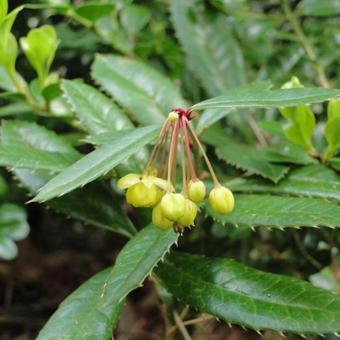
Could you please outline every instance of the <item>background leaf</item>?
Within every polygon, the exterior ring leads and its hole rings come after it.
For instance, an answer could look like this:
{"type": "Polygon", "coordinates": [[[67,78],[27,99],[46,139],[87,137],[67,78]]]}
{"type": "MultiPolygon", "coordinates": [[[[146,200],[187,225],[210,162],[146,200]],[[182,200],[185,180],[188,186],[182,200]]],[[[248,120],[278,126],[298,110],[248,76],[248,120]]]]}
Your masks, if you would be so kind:
{"type": "Polygon", "coordinates": [[[297,333],[311,332],[320,334],[338,332],[340,328],[340,297],[325,290],[315,287],[307,282],[279,275],[262,272],[242,265],[234,261],[220,258],[210,258],[182,253],[176,253],[167,257],[165,263],[158,267],[156,273],[166,288],[184,302],[197,309],[201,312],[209,313],[220,319],[255,329],[270,329],[278,331],[289,331],[297,333]]]}
{"type": "Polygon", "coordinates": [[[92,75],[96,82],[102,86],[116,101],[128,111],[133,119],[142,124],[154,124],[161,123],[166,115],[174,108],[179,107],[186,107],[187,105],[181,96],[177,88],[171,83],[169,79],[153,68],[143,63],[131,59],[113,55],[97,55],[94,63],[92,67],[92,75]]]}

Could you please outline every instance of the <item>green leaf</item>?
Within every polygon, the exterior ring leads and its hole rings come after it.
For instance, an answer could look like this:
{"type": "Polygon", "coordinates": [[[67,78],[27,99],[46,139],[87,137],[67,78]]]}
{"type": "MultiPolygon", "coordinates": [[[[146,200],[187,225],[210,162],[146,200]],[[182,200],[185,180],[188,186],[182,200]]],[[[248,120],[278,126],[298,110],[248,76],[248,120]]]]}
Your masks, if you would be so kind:
{"type": "Polygon", "coordinates": [[[293,227],[332,227],[330,228],[340,227],[340,207],[334,203],[321,199],[302,197],[286,197],[266,195],[255,195],[239,194],[235,196],[235,208],[232,213],[225,215],[220,215],[215,213],[207,203],[206,207],[206,211],[209,216],[223,224],[226,223],[238,226],[242,226],[253,227],[260,226],[280,228],[293,227]]]}
{"type": "Polygon", "coordinates": [[[186,103],[182,98],[177,88],[163,75],[151,67],[141,62],[123,57],[112,55],[97,55],[94,63],[92,67],[92,75],[96,82],[102,86],[120,105],[127,109],[133,119],[142,124],[156,124],[164,121],[164,116],[168,114],[173,108],[180,107],[186,107],[186,103]]]}
{"type": "Polygon", "coordinates": [[[135,35],[144,28],[151,18],[151,13],[148,7],[140,5],[131,5],[123,8],[120,15],[120,21],[122,26],[129,35],[135,35]]]}
{"type": "Polygon", "coordinates": [[[108,98],[93,87],[76,80],[62,80],[62,90],[83,125],[90,133],[94,135],[106,132],[110,132],[125,129],[129,129],[133,128],[133,125],[123,112],[108,98]]]}
{"type": "Polygon", "coordinates": [[[335,170],[340,171],[340,158],[333,158],[332,160],[331,158],[330,164],[335,170]]]}
{"type": "Polygon", "coordinates": [[[42,87],[45,86],[46,80],[57,49],[58,43],[56,32],[53,26],[47,25],[46,25],[30,30],[27,36],[20,39],[20,43],[23,50],[26,56],[38,75],[39,80],[42,87]]]}
{"type": "Polygon", "coordinates": [[[290,107],[306,104],[316,103],[325,101],[340,95],[340,89],[312,88],[295,88],[293,89],[261,90],[254,90],[250,89],[234,91],[232,90],[226,95],[221,96],[206,100],[197,104],[192,107],[195,110],[199,110],[211,108],[245,107],[273,108],[290,107]]]}
{"type": "Polygon", "coordinates": [[[281,123],[276,121],[268,120],[265,120],[258,122],[258,125],[261,129],[270,134],[273,136],[277,137],[284,140],[287,140],[287,138],[285,134],[281,123]]]}
{"type": "Polygon", "coordinates": [[[109,144],[100,147],[82,158],[50,181],[41,189],[36,197],[31,201],[43,202],[52,198],[62,195],[88,183],[108,172],[120,163],[131,156],[139,150],[145,145],[155,139],[159,132],[159,126],[148,126],[148,127],[137,129],[130,133],[127,133],[124,137],[109,144]]]}
{"type": "Polygon", "coordinates": [[[3,120],[1,127],[1,139],[2,143],[11,145],[31,147],[38,150],[47,151],[72,155],[76,157],[80,155],[73,147],[73,146],[60,137],[53,131],[47,129],[34,123],[16,120],[15,121],[3,120]]]}
{"type": "Polygon", "coordinates": [[[327,141],[328,145],[327,149],[324,156],[325,159],[328,160],[335,155],[340,149],[340,116],[331,119],[327,121],[325,128],[325,137],[327,141]]]}
{"type": "Polygon", "coordinates": [[[8,10],[8,0],[0,0],[0,24],[5,17],[6,17],[8,10]]]}
{"type": "Polygon", "coordinates": [[[41,169],[53,171],[58,172],[64,169],[69,166],[73,163],[79,158],[73,154],[68,154],[56,152],[38,150],[28,147],[24,146],[12,145],[0,145],[0,165],[3,166],[11,167],[28,168],[34,170],[41,170],[41,169]]]}
{"type": "Polygon", "coordinates": [[[338,0],[325,0],[321,1],[317,0],[304,0],[299,3],[299,7],[298,8],[301,13],[302,14],[308,16],[318,16],[322,17],[327,16],[335,16],[340,14],[340,1],[338,0]]]}
{"type": "Polygon", "coordinates": [[[340,331],[340,296],[314,286],[309,283],[297,279],[275,274],[267,273],[241,265],[235,261],[219,258],[210,258],[182,253],[176,253],[167,257],[165,263],[158,267],[156,273],[166,288],[185,303],[202,312],[211,314],[224,321],[238,324],[254,329],[269,329],[277,331],[288,331],[298,333],[332,333],[340,331]]]}
{"type": "Polygon", "coordinates": [[[204,133],[202,138],[205,142],[216,146],[216,153],[219,158],[234,166],[272,180],[272,181],[277,182],[289,171],[289,167],[277,164],[273,164],[268,161],[266,152],[260,149],[256,149],[253,147],[243,144],[238,143],[224,135],[222,131],[217,132],[214,127],[209,129],[204,133]]]}
{"type": "Polygon", "coordinates": [[[129,292],[140,286],[153,269],[168,251],[172,244],[177,241],[178,236],[172,229],[165,231],[160,230],[151,225],[141,230],[132,240],[126,244],[118,256],[115,264],[112,270],[107,270],[98,274],[84,284],[66,299],[45,326],[38,336],[37,340],[50,340],[63,338],[75,340],[88,339],[107,340],[112,338],[112,330],[117,322],[123,301],[129,292]]]}
{"type": "Polygon", "coordinates": [[[209,95],[214,96],[217,94],[225,93],[229,88],[243,84],[246,80],[244,62],[242,53],[238,43],[235,38],[226,16],[219,14],[213,17],[209,16],[199,1],[193,0],[171,0],[171,10],[172,18],[176,31],[178,37],[188,57],[188,63],[195,72],[209,95]]]}
{"type": "Polygon", "coordinates": [[[32,108],[26,103],[17,101],[19,102],[14,102],[0,107],[0,117],[10,116],[15,115],[23,114],[32,112],[32,108]]]}
{"type": "MultiPolygon", "coordinates": [[[[103,183],[93,183],[66,196],[50,201],[48,205],[56,210],[74,218],[79,219],[87,223],[116,232],[129,237],[135,233],[135,229],[130,221],[122,211],[116,195],[114,195],[103,183]]],[[[4,121],[1,130],[2,143],[0,147],[5,146],[11,149],[16,150],[18,146],[25,145],[26,148],[31,147],[27,154],[36,153],[40,154],[48,153],[49,157],[53,154],[78,158],[79,154],[62,138],[58,136],[53,132],[48,130],[33,123],[16,121],[4,121]]],[[[19,181],[33,194],[51,179],[50,171],[43,171],[45,159],[44,162],[39,162],[33,163],[38,170],[31,170],[16,167],[12,170],[19,181]]],[[[23,161],[18,158],[16,165],[23,161]]],[[[53,162],[57,161],[53,158],[53,162]]],[[[25,162],[25,166],[29,165],[25,162]]]]}
{"type": "Polygon", "coordinates": [[[340,115],[340,99],[332,99],[334,100],[330,100],[327,107],[327,112],[328,120],[331,120],[332,118],[339,117],[340,115]]]}
{"type": "Polygon", "coordinates": [[[17,247],[14,241],[18,241],[26,238],[29,232],[29,226],[26,218],[26,213],[24,209],[18,206],[11,204],[4,204],[0,206],[0,258],[6,260],[10,260],[16,257],[17,253],[17,247]]]}
{"type": "Polygon", "coordinates": [[[115,8],[116,7],[112,4],[103,4],[96,2],[92,2],[94,3],[88,3],[82,4],[78,6],[74,9],[76,14],[92,22],[96,21],[102,17],[110,14],[115,8]]]}
{"type": "Polygon", "coordinates": [[[231,190],[240,192],[261,193],[267,193],[280,194],[294,196],[314,197],[332,200],[340,202],[340,176],[330,169],[325,166],[319,165],[311,165],[292,170],[285,179],[281,180],[278,184],[274,184],[267,181],[253,180],[249,180],[242,178],[233,181],[228,184],[228,186],[231,190]]]}

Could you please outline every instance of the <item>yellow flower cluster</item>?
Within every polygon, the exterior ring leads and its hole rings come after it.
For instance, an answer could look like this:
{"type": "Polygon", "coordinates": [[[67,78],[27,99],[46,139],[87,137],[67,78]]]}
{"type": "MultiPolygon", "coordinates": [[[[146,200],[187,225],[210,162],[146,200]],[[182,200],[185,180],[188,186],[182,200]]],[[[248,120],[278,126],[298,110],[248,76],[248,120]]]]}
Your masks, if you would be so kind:
{"type": "Polygon", "coordinates": [[[158,139],[143,174],[129,174],[121,178],[118,182],[118,187],[123,190],[127,189],[126,194],[127,202],[135,207],[152,208],[152,221],[155,226],[161,229],[173,228],[180,230],[186,227],[194,226],[196,217],[199,209],[197,204],[203,201],[206,195],[206,188],[204,183],[198,179],[192,158],[194,154],[193,142],[195,143],[201,152],[206,163],[214,183],[214,188],[210,191],[208,200],[213,210],[220,214],[230,213],[234,207],[234,200],[232,192],[225,187],[220,185],[208,158],[190,122],[192,113],[190,110],[174,109],[169,115],[162,128],[158,139]],[[181,193],[177,193],[175,187],[176,180],[177,154],[178,148],[182,151],[179,159],[181,163],[183,184],[181,193]]]}

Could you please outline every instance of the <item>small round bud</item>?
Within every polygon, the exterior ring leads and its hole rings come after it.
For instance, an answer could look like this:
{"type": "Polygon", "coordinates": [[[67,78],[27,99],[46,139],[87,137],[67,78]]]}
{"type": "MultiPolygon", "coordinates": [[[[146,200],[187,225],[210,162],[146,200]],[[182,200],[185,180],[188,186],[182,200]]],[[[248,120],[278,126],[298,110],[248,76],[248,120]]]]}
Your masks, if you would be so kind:
{"type": "Polygon", "coordinates": [[[197,202],[201,202],[204,199],[206,192],[205,184],[201,181],[200,180],[192,181],[192,179],[189,183],[188,188],[188,196],[190,200],[197,203],[197,202]]]}
{"type": "Polygon", "coordinates": [[[163,197],[160,204],[161,204],[162,211],[165,217],[170,220],[172,221],[176,221],[184,214],[185,210],[185,199],[183,195],[182,194],[174,193],[168,193],[163,196],[163,197]]]}
{"type": "Polygon", "coordinates": [[[185,211],[182,217],[180,217],[177,221],[179,224],[180,225],[184,227],[187,226],[194,225],[194,221],[196,217],[198,209],[196,204],[190,200],[186,198],[185,203],[185,211]]]}
{"type": "Polygon", "coordinates": [[[124,176],[118,180],[117,185],[120,189],[125,189],[134,185],[139,182],[140,182],[141,178],[141,175],[132,173],[129,174],[124,176]]]}
{"type": "Polygon", "coordinates": [[[214,211],[215,211],[220,214],[225,214],[229,213],[233,210],[234,206],[234,198],[232,192],[227,188],[223,186],[220,186],[215,188],[210,192],[209,197],[209,202],[214,211]]]}
{"type": "Polygon", "coordinates": [[[159,204],[155,206],[152,211],[152,223],[157,227],[164,230],[169,228],[172,227],[174,222],[166,218],[163,213],[160,204],[159,204]]]}
{"type": "Polygon", "coordinates": [[[179,117],[178,113],[177,113],[173,111],[171,111],[168,116],[168,119],[171,121],[177,121],[179,117]]]}
{"type": "Polygon", "coordinates": [[[158,193],[157,190],[160,190],[154,185],[148,187],[142,183],[140,182],[128,188],[127,192],[126,193],[127,202],[135,207],[152,207],[158,203],[159,199],[158,193]]]}

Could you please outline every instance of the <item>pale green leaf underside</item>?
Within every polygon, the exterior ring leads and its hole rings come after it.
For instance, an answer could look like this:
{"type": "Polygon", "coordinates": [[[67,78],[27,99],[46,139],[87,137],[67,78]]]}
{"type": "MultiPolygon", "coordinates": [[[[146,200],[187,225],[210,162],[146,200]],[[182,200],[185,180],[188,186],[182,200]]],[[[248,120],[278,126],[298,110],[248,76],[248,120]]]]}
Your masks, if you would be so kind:
{"type": "Polygon", "coordinates": [[[311,165],[293,170],[288,176],[277,184],[269,183],[271,182],[243,178],[237,179],[229,183],[228,187],[234,191],[254,193],[268,193],[281,194],[293,196],[301,196],[323,198],[340,202],[340,177],[333,171],[325,166],[317,165],[311,165]]]}
{"type": "Polygon", "coordinates": [[[127,133],[124,137],[109,144],[102,146],[88,154],[75,163],[48,182],[39,192],[40,193],[32,200],[42,202],[64,194],[84,185],[105,174],[116,166],[121,162],[129,157],[156,138],[159,131],[159,126],[150,126],[137,129],[130,133],[127,133]]]}
{"type": "Polygon", "coordinates": [[[211,314],[218,318],[228,322],[234,323],[258,330],[264,330],[269,329],[279,331],[288,331],[298,333],[332,333],[340,331],[340,297],[334,293],[321,289],[301,280],[280,275],[262,272],[242,265],[234,261],[220,258],[210,258],[182,253],[174,253],[167,257],[165,262],[157,269],[156,273],[166,288],[173,294],[189,305],[202,312],[211,314]]]}
{"type": "Polygon", "coordinates": [[[88,339],[105,340],[111,339],[113,327],[117,322],[124,298],[134,289],[140,286],[155,266],[164,256],[168,252],[171,245],[177,241],[178,236],[172,229],[165,231],[160,230],[150,225],[143,229],[132,239],[126,244],[120,253],[112,270],[106,270],[98,274],[84,284],[66,299],[45,326],[38,336],[38,340],[55,340],[59,339],[70,340],[79,340],[88,339]]]}
{"type": "Polygon", "coordinates": [[[131,59],[114,55],[97,55],[95,61],[92,66],[92,75],[96,82],[122,106],[126,109],[134,120],[144,125],[161,123],[170,110],[177,107],[186,107],[186,103],[182,98],[177,88],[171,82],[168,78],[150,66],[141,62],[131,59]]]}
{"type": "Polygon", "coordinates": [[[295,89],[260,90],[249,89],[230,91],[229,94],[217,97],[195,104],[192,108],[195,110],[199,110],[211,108],[244,107],[277,108],[295,106],[316,103],[325,101],[335,97],[340,96],[340,89],[310,88],[297,88],[295,89]]]}
{"type": "Polygon", "coordinates": [[[340,227],[340,207],[334,203],[320,199],[304,197],[287,197],[267,195],[236,194],[235,197],[235,207],[232,213],[224,215],[216,214],[211,208],[209,204],[206,205],[206,214],[210,216],[215,220],[223,224],[231,224],[236,226],[257,227],[261,226],[278,228],[295,227],[340,227]]]}

